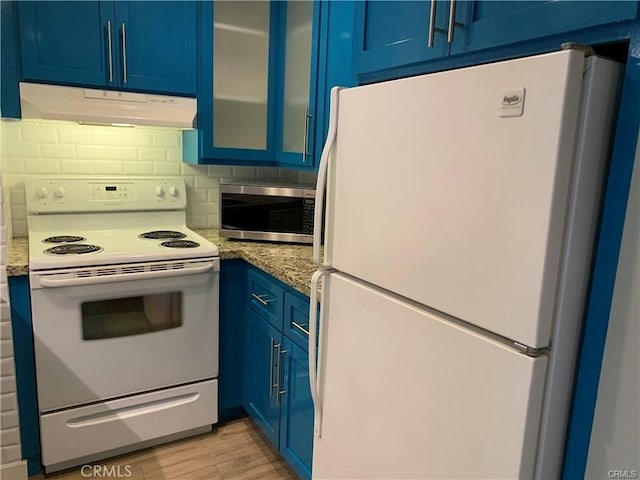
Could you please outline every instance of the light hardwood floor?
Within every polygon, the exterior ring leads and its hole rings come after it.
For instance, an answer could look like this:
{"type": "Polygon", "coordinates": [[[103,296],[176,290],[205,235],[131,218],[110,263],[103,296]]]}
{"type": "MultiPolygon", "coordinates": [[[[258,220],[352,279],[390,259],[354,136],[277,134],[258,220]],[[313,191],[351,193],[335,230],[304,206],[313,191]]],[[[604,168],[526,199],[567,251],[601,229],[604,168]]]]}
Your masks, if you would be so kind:
{"type": "Polygon", "coordinates": [[[91,470],[85,468],[83,473],[80,468],[34,478],[40,480],[72,480],[128,478],[130,480],[255,480],[281,480],[298,478],[267,439],[247,417],[217,427],[210,433],[143,450],[130,454],[91,463],[95,465],[114,466],[117,470],[111,469],[116,475],[112,476],[84,475],[91,470]],[[119,465],[120,477],[116,476],[119,465]],[[125,476],[129,471],[131,476],[125,476]]]}

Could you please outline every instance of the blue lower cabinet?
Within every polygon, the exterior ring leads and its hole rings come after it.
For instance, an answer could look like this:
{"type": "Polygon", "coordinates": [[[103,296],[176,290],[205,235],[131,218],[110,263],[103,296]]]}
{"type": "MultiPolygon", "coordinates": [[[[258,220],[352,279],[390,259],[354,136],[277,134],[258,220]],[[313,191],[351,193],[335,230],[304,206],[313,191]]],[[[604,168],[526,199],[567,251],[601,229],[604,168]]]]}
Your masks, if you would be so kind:
{"type": "Polygon", "coordinates": [[[308,362],[308,353],[285,336],[283,340],[282,361],[282,376],[280,424],[280,436],[279,449],[282,455],[301,478],[306,479],[311,479],[311,472],[313,445],[313,434],[314,412],[309,383],[308,362]]]}
{"type": "Polygon", "coordinates": [[[22,457],[27,461],[29,475],[36,475],[41,471],[40,442],[39,424],[35,370],[33,329],[32,328],[29,280],[27,276],[8,277],[14,349],[14,358],[16,370],[16,387],[17,393],[22,457]]]}
{"type": "Polygon", "coordinates": [[[280,421],[279,391],[277,381],[281,371],[280,367],[281,333],[251,311],[247,311],[247,320],[244,351],[245,351],[243,383],[243,403],[246,410],[274,445],[278,445],[280,421]]]}
{"type": "Polygon", "coordinates": [[[243,415],[242,400],[242,366],[243,358],[242,354],[244,318],[244,309],[240,307],[243,303],[246,289],[246,262],[239,260],[225,260],[221,263],[220,280],[219,351],[219,371],[218,380],[219,386],[218,405],[220,422],[243,415]]]}
{"type": "Polygon", "coordinates": [[[267,274],[252,267],[248,267],[246,295],[247,299],[259,298],[268,303],[249,301],[246,313],[243,365],[243,406],[252,418],[302,480],[311,478],[313,439],[313,422],[314,414],[309,382],[307,336],[309,301],[307,297],[267,274]]]}

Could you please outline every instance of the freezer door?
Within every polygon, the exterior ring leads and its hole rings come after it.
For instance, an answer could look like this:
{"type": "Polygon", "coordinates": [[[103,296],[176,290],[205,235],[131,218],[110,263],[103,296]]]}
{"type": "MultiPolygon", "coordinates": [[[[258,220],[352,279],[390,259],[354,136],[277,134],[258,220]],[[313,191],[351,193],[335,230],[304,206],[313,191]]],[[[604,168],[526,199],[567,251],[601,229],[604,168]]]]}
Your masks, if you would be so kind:
{"type": "Polygon", "coordinates": [[[398,479],[531,478],[533,474],[547,357],[527,357],[497,342],[340,274],[331,274],[326,281],[323,293],[325,338],[321,340],[322,357],[319,373],[322,416],[321,435],[314,440],[313,479],[398,479]]]}
{"type": "Polygon", "coordinates": [[[336,142],[328,176],[326,260],[334,268],[524,344],[538,348],[548,345],[556,290],[582,88],[584,57],[578,51],[567,51],[347,89],[340,91],[336,142]]]}

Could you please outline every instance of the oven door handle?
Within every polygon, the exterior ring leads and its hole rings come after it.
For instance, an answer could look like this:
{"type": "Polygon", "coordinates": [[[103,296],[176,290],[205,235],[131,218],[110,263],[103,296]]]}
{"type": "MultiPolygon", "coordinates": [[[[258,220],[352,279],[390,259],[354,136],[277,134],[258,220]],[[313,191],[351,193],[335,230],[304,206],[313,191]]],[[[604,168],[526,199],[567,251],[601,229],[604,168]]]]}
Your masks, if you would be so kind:
{"type": "Polygon", "coordinates": [[[204,266],[175,270],[168,270],[146,272],[125,274],[120,274],[91,277],[69,278],[62,279],[40,278],[39,282],[40,286],[49,288],[54,287],[85,286],[90,285],[131,281],[158,278],[164,278],[200,274],[208,272],[213,269],[215,264],[211,263],[204,266]]]}

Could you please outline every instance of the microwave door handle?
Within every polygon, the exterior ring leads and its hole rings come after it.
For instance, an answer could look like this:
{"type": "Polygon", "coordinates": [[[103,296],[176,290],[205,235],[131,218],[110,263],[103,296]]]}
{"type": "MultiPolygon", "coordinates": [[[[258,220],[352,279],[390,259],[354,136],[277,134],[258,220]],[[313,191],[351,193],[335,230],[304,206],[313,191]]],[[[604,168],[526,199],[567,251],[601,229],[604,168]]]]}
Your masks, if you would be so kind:
{"type": "Polygon", "coordinates": [[[320,268],[331,268],[331,264],[327,262],[326,247],[330,228],[328,224],[331,216],[327,214],[325,220],[325,233],[324,262],[321,258],[322,214],[329,162],[331,153],[335,144],[337,129],[337,122],[339,93],[342,88],[338,87],[332,87],[330,97],[330,114],[327,138],[322,153],[318,171],[314,212],[313,258],[314,264],[320,268]]]}
{"type": "Polygon", "coordinates": [[[211,263],[204,266],[184,269],[180,270],[143,272],[139,273],[123,274],[119,274],[104,276],[56,279],[54,278],[46,278],[40,277],[39,282],[40,286],[50,288],[60,287],[83,286],[110,283],[126,282],[127,281],[174,277],[199,274],[208,272],[213,269],[214,264],[211,263]]]}

